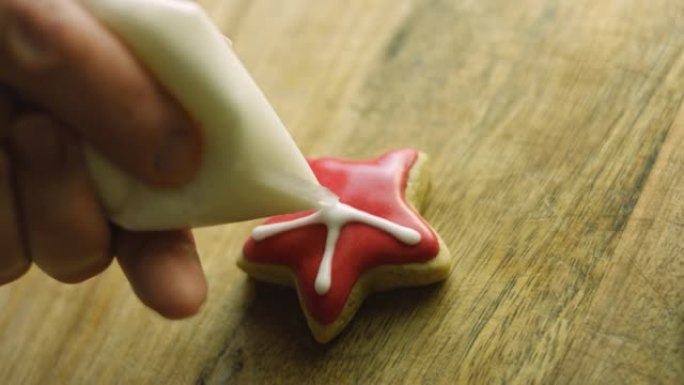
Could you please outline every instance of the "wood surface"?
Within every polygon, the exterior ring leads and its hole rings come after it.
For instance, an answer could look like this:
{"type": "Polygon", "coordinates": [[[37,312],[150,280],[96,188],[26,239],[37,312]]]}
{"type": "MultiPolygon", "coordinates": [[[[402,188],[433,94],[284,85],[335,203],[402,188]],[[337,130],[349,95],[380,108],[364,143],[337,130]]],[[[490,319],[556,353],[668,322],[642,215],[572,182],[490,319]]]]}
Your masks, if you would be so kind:
{"type": "Polygon", "coordinates": [[[0,288],[0,383],[8,384],[684,384],[684,38],[684,3],[680,0],[348,0],[206,0],[202,3],[224,30],[306,154],[366,158],[396,147],[415,147],[431,154],[435,178],[425,215],[447,242],[455,259],[455,271],[444,285],[372,295],[347,330],[332,344],[321,346],[311,338],[293,291],[251,282],[234,264],[254,222],[198,230],[197,235],[210,285],[210,297],[201,314],[187,321],[165,321],[145,308],[134,297],[116,265],[102,276],[75,287],[57,284],[35,269],[17,283],[0,288]]]}

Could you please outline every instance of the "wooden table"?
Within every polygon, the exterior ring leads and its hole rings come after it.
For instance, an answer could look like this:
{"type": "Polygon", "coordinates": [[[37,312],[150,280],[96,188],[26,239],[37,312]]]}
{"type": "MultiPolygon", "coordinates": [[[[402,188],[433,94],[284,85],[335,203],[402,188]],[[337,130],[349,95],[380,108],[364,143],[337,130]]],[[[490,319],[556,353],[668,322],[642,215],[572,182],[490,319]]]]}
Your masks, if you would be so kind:
{"type": "Polygon", "coordinates": [[[18,282],[0,289],[0,382],[4,384],[461,384],[684,384],[684,186],[684,3],[680,0],[433,0],[364,0],[342,1],[288,0],[206,0],[202,3],[233,40],[237,50],[307,154],[366,158],[396,147],[413,146],[431,154],[435,176],[426,216],[440,232],[455,256],[455,271],[445,284],[426,288],[402,290],[371,296],[349,328],[333,343],[322,347],[311,338],[293,291],[250,282],[234,264],[254,222],[199,230],[197,235],[210,285],[210,299],[199,316],[179,323],[163,320],[137,302],[117,267],[83,285],[67,286],[48,280],[36,269],[18,282]]]}

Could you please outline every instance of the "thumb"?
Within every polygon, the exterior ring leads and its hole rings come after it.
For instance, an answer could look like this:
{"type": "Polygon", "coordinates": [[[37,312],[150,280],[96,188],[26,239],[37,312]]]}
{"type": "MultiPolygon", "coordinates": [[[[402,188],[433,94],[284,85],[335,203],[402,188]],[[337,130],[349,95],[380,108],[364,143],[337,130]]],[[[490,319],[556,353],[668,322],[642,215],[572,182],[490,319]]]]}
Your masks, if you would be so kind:
{"type": "Polygon", "coordinates": [[[0,4],[0,82],[8,85],[54,115],[120,167],[137,177],[155,185],[177,185],[187,182],[199,166],[201,151],[201,133],[199,128],[173,98],[162,89],[120,42],[78,4],[72,0],[2,0],[0,4]]]}

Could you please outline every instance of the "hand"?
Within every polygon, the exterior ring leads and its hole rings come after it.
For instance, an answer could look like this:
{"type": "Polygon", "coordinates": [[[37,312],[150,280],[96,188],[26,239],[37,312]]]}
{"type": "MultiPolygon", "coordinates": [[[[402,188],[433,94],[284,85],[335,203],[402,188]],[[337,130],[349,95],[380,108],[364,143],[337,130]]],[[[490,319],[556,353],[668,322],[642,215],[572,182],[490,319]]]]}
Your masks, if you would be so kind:
{"type": "Polygon", "coordinates": [[[184,112],[148,75],[121,43],[73,0],[0,0],[0,284],[13,281],[26,272],[32,263],[57,280],[69,283],[80,282],[102,272],[111,262],[114,254],[141,301],[168,318],[181,318],[195,313],[206,297],[206,285],[191,233],[187,230],[159,232],[130,232],[108,224],[84,165],[80,142],[86,141],[128,172],[152,184],[163,186],[177,186],[190,181],[198,166],[201,154],[201,133],[184,112]]]}

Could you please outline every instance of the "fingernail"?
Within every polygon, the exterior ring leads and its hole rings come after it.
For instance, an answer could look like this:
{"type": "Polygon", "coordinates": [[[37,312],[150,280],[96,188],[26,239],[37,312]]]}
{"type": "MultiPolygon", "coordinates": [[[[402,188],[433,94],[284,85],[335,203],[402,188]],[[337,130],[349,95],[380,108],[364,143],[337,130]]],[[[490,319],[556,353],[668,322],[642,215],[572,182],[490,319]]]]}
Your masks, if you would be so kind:
{"type": "Polygon", "coordinates": [[[18,67],[27,70],[39,70],[51,67],[57,62],[58,54],[53,45],[48,39],[45,32],[37,29],[36,27],[28,25],[28,22],[20,20],[14,20],[9,25],[7,31],[7,45],[10,56],[18,67]]]}
{"type": "Polygon", "coordinates": [[[67,152],[64,142],[58,133],[58,129],[48,118],[34,117],[23,118],[10,129],[9,140],[12,157],[18,166],[27,171],[34,172],[44,172],[53,170],[63,164],[67,158],[67,152]]]}
{"type": "Polygon", "coordinates": [[[155,171],[163,183],[175,185],[187,182],[193,175],[199,163],[199,147],[197,135],[191,129],[182,127],[169,130],[171,131],[163,140],[161,144],[155,160],[155,171]]]}

